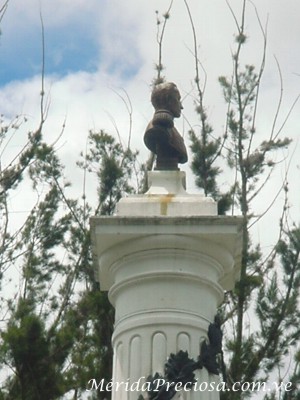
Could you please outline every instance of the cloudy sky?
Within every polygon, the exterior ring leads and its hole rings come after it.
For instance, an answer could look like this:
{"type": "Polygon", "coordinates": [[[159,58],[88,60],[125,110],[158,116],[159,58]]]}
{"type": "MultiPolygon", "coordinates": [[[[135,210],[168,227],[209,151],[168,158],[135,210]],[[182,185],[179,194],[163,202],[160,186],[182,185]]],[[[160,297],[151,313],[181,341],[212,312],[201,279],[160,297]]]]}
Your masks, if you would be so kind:
{"type": "MultiPolygon", "coordinates": [[[[68,166],[71,179],[76,179],[74,165],[80,151],[84,149],[89,130],[103,128],[114,134],[116,125],[125,143],[128,137],[129,117],[120,95],[128,94],[133,106],[132,146],[141,150],[141,161],[148,155],[142,140],[145,127],[152,116],[152,107],[149,100],[151,82],[155,74],[154,65],[157,61],[156,22],[156,9],[162,14],[169,8],[170,0],[10,0],[7,11],[1,23],[0,52],[0,110],[8,120],[17,114],[26,116],[27,120],[9,145],[12,152],[26,139],[26,132],[38,124],[41,83],[42,40],[41,29],[41,16],[43,21],[45,38],[45,62],[46,96],[49,106],[48,118],[45,126],[45,136],[50,141],[56,141],[65,120],[67,125],[57,145],[58,150],[68,166]]],[[[263,25],[268,21],[268,38],[267,61],[262,87],[260,107],[258,118],[258,143],[270,131],[280,92],[280,82],[275,56],[280,66],[283,82],[283,99],[281,113],[278,119],[278,128],[300,91],[300,56],[299,49],[300,27],[300,0],[254,0],[247,3],[246,29],[249,39],[244,49],[243,62],[258,64],[262,54],[262,37],[253,4],[255,4],[263,25]]],[[[236,26],[225,0],[188,0],[198,35],[199,58],[207,74],[205,102],[210,120],[216,135],[222,134],[226,116],[226,109],[217,79],[221,75],[230,75],[232,67],[231,55],[234,50],[234,37],[236,26]]],[[[178,121],[178,128],[185,135],[191,125],[197,128],[197,120],[193,111],[193,98],[190,94],[193,87],[194,69],[192,32],[184,0],[174,0],[170,18],[167,25],[163,47],[164,74],[168,80],[176,82],[184,99],[184,118],[178,121]]],[[[294,137],[289,156],[294,152],[291,169],[293,188],[291,200],[296,214],[300,214],[299,188],[295,184],[300,181],[297,160],[300,148],[296,146],[300,130],[299,107],[298,103],[281,135],[294,137]]],[[[241,11],[242,0],[228,0],[238,19],[241,11]]],[[[282,179],[284,168],[271,183],[275,189],[282,179]]]]}

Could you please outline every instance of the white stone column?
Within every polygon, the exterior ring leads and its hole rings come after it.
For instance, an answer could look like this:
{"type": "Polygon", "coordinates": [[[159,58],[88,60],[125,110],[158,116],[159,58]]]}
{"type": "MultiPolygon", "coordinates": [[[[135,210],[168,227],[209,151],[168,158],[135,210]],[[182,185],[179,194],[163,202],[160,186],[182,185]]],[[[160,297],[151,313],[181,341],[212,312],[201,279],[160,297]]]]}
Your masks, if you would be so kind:
{"type": "MultiPolygon", "coordinates": [[[[118,207],[118,215],[111,217],[95,217],[91,219],[92,240],[96,261],[96,270],[101,289],[109,291],[109,298],[116,310],[114,334],[112,340],[114,350],[113,371],[113,383],[139,382],[141,386],[148,376],[157,372],[163,375],[165,362],[170,354],[183,350],[196,360],[200,352],[200,344],[207,336],[208,325],[213,321],[218,306],[223,299],[223,292],[232,288],[239,274],[240,248],[240,219],[235,217],[216,216],[216,203],[199,195],[188,195],[183,188],[184,176],[183,172],[155,172],[149,175],[153,185],[146,195],[130,197],[121,201],[118,207]]],[[[124,386],[113,393],[113,400],[137,399],[140,394],[136,391],[126,391],[124,386]]],[[[219,392],[200,392],[180,393],[185,398],[218,399],[219,392]]],[[[208,374],[206,369],[196,372],[197,381],[218,382],[218,376],[208,374]]]]}

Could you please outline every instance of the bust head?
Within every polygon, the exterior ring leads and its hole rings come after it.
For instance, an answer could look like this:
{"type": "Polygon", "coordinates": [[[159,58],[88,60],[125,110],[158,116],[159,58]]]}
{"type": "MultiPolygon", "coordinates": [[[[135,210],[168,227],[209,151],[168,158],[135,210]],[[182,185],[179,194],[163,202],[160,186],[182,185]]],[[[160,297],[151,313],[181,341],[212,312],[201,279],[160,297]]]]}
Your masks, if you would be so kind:
{"type": "Polygon", "coordinates": [[[180,117],[182,108],[183,108],[180,100],[181,98],[180,94],[177,87],[174,83],[170,82],[166,82],[155,86],[152,92],[151,99],[152,104],[156,110],[166,110],[170,112],[176,118],[180,117]]]}

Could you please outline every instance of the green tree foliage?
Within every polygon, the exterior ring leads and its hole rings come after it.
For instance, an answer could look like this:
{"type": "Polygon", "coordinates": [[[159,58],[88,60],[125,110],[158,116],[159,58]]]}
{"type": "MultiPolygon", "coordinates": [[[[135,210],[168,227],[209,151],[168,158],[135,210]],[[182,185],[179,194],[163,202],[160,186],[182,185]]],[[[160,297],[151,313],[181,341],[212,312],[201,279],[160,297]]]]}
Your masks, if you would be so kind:
{"type": "MultiPolygon", "coordinates": [[[[89,380],[93,378],[110,380],[112,368],[112,354],[111,341],[114,313],[105,293],[100,291],[94,277],[89,230],[89,217],[94,214],[108,215],[114,212],[116,202],[125,194],[134,190],[131,184],[136,154],[116,141],[114,137],[103,131],[89,133],[87,153],[81,157],[77,167],[82,169],[85,180],[92,175],[98,199],[94,207],[89,203],[84,192],[81,200],[68,198],[68,184],[65,179],[63,166],[52,146],[45,143],[42,138],[43,122],[36,133],[29,135],[28,143],[17,157],[2,167],[0,176],[1,188],[0,206],[5,222],[1,227],[1,245],[0,270],[3,274],[2,284],[7,284],[6,277],[14,268],[12,275],[20,281],[17,289],[10,298],[1,297],[2,318],[6,321],[1,330],[0,353],[0,362],[5,373],[12,370],[0,391],[0,398],[17,400],[54,399],[62,398],[65,393],[73,393],[73,399],[79,399],[89,380]],[[11,200],[23,183],[32,186],[33,193],[37,193],[37,201],[22,225],[17,229],[10,220],[12,216],[10,209],[11,200]]],[[[4,149],[13,132],[10,124],[2,127],[1,143],[4,149]]],[[[107,398],[111,393],[96,392],[91,395],[91,399],[107,398]]],[[[11,283],[9,291],[14,289],[11,283]]]]}
{"type": "MultiPolygon", "coordinates": [[[[88,179],[92,179],[98,201],[90,202],[84,189],[81,199],[69,197],[69,185],[65,180],[64,166],[52,146],[43,140],[44,119],[42,90],[41,111],[41,123],[36,131],[30,133],[23,149],[9,160],[0,164],[0,213],[2,217],[0,228],[0,285],[9,288],[9,297],[1,296],[0,364],[6,377],[0,390],[0,399],[17,400],[59,399],[68,394],[79,400],[90,379],[111,379],[112,359],[111,339],[114,317],[113,310],[94,277],[89,230],[89,216],[94,215],[110,215],[114,212],[116,203],[124,194],[132,193],[135,189],[132,184],[137,154],[106,132],[90,132],[86,154],[81,154],[78,166],[82,172],[84,188],[88,179]],[[13,218],[11,203],[23,185],[31,185],[36,202],[22,223],[18,225],[13,218]],[[17,284],[10,282],[13,277],[17,284]]],[[[281,396],[286,400],[300,398],[300,364],[299,345],[300,331],[299,291],[300,275],[299,270],[300,230],[297,225],[289,229],[285,221],[285,208],[279,222],[280,238],[270,253],[266,255],[250,235],[249,229],[257,220],[253,211],[253,201],[260,195],[276,165],[273,154],[289,145],[290,139],[280,137],[282,127],[276,130],[277,112],[268,137],[259,132],[256,122],[260,86],[264,68],[266,39],[263,29],[263,53],[261,66],[244,65],[241,60],[242,50],[247,47],[248,38],[245,31],[246,1],[243,1],[241,23],[237,24],[236,49],[233,55],[233,73],[229,78],[225,76],[219,78],[227,108],[227,125],[222,136],[215,135],[204,104],[204,90],[201,86],[196,36],[191,13],[189,13],[194,40],[196,104],[196,115],[200,122],[200,130],[192,129],[189,134],[192,154],[191,167],[198,185],[205,193],[219,201],[219,213],[225,213],[230,207],[243,218],[243,243],[241,277],[234,290],[227,294],[221,311],[228,326],[224,349],[229,384],[260,379],[266,380],[284,364],[287,354],[292,350],[295,356],[289,376],[284,378],[292,382],[294,390],[281,396]],[[228,166],[233,173],[234,181],[226,193],[220,192],[221,172],[228,166]],[[251,312],[257,323],[249,328],[244,321],[247,312],[251,312]]],[[[1,120],[0,139],[1,154],[5,152],[7,145],[22,121],[18,116],[13,122],[1,120]]],[[[156,82],[163,80],[162,47],[166,23],[170,16],[172,2],[161,24],[157,14],[159,57],[156,82]]],[[[111,393],[96,391],[89,396],[91,400],[107,398],[111,393]]],[[[252,393],[229,392],[222,395],[235,399],[246,397],[252,393]]],[[[288,182],[283,182],[283,194],[288,197],[288,182]]],[[[265,400],[276,398],[277,393],[269,393],[265,400]]]]}
{"type": "Polygon", "coordinates": [[[225,214],[231,204],[231,198],[230,193],[221,193],[217,182],[217,178],[221,172],[221,168],[216,163],[221,154],[227,135],[225,133],[223,138],[216,138],[213,133],[213,127],[209,122],[206,108],[204,103],[205,91],[205,83],[201,87],[200,76],[200,66],[198,54],[198,47],[196,31],[192,14],[189,6],[188,1],[184,0],[188,14],[193,36],[195,68],[195,76],[194,80],[196,93],[194,102],[195,104],[195,110],[200,122],[200,129],[197,133],[195,129],[190,129],[189,133],[190,145],[192,156],[191,165],[191,169],[196,178],[195,181],[196,185],[204,191],[205,196],[211,196],[214,200],[218,201],[218,210],[219,214],[225,214]]]}
{"type": "Polygon", "coordinates": [[[45,327],[40,317],[34,313],[34,307],[29,301],[20,299],[16,311],[12,315],[6,331],[2,335],[3,342],[2,349],[2,353],[14,368],[16,376],[15,378],[9,378],[7,384],[8,391],[4,398],[11,399],[33,399],[46,398],[50,400],[57,398],[62,394],[62,377],[59,371],[60,363],[64,361],[64,356],[55,357],[48,342],[45,327]]]}
{"type": "MultiPolygon", "coordinates": [[[[282,367],[290,350],[296,353],[295,370],[288,378],[295,384],[291,399],[299,397],[299,364],[296,350],[299,346],[300,333],[299,294],[299,245],[300,229],[296,226],[290,230],[284,224],[287,204],[288,186],[286,180],[281,188],[286,198],[282,215],[278,220],[280,239],[269,254],[263,254],[259,244],[255,244],[250,234],[250,227],[257,222],[260,217],[255,217],[253,202],[268,183],[276,164],[273,155],[279,150],[286,149],[292,140],[281,136],[284,125],[276,129],[276,124],[280,108],[280,102],[270,129],[269,138],[257,131],[256,117],[259,112],[258,102],[266,55],[266,35],[258,16],[262,34],[263,51],[261,64],[258,69],[253,65],[243,65],[242,60],[242,53],[248,42],[245,27],[247,2],[243,0],[241,23],[230,7],[238,30],[236,36],[236,49],[232,56],[233,64],[233,72],[231,77],[221,76],[219,80],[227,107],[227,122],[224,134],[219,138],[214,136],[212,127],[208,122],[203,100],[204,92],[200,85],[196,39],[192,17],[189,13],[194,35],[196,70],[195,80],[197,92],[196,111],[200,119],[200,132],[190,131],[192,158],[192,170],[196,177],[196,183],[207,194],[220,201],[218,213],[222,213],[230,207],[243,216],[243,239],[241,277],[234,291],[226,294],[226,300],[222,308],[222,312],[231,332],[226,341],[227,378],[229,386],[235,382],[251,382],[257,379],[268,380],[271,374],[282,367]],[[221,177],[220,162],[224,157],[235,178],[227,193],[221,194],[218,187],[221,177]],[[245,315],[249,312],[256,316],[257,321],[249,328],[245,322],[245,315]]],[[[237,392],[224,392],[222,397],[238,399],[252,394],[237,392]]]]}
{"type": "Polygon", "coordinates": [[[82,168],[86,168],[90,172],[94,172],[98,179],[99,184],[98,189],[98,194],[99,202],[97,210],[97,214],[106,215],[113,214],[116,204],[125,193],[131,193],[135,190],[130,184],[131,173],[134,169],[134,164],[137,156],[137,152],[133,152],[130,148],[124,149],[121,143],[116,143],[114,137],[101,130],[99,134],[91,132],[89,136],[89,151],[84,161],[79,163],[82,168]]]}

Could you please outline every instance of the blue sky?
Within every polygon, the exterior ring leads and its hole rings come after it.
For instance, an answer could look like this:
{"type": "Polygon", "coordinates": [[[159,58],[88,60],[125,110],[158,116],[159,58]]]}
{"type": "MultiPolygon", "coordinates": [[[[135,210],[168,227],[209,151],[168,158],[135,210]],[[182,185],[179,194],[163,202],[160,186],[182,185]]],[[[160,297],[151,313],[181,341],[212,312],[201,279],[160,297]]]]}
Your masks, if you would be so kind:
{"type": "MultiPolygon", "coordinates": [[[[72,196],[81,198],[84,178],[76,166],[80,152],[85,150],[89,131],[103,129],[117,137],[117,130],[123,142],[127,143],[132,120],[132,148],[139,150],[141,163],[149,155],[143,143],[144,131],[154,112],[150,102],[151,82],[155,74],[154,66],[157,61],[157,52],[155,10],[162,14],[168,9],[171,0],[9,0],[9,6],[1,24],[0,51],[0,115],[4,114],[7,121],[12,120],[17,113],[28,120],[16,131],[9,132],[7,142],[0,143],[1,167],[15,158],[26,142],[28,133],[39,126],[40,119],[41,65],[41,35],[40,8],[44,19],[46,68],[45,83],[45,102],[47,106],[47,116],[43,131],[45,140],[55,144],[58,154],[66,167],[65,172],[66,180],[71,182],[72,196]],[[126,105],[127,95],[132,105],[132,115],[129,115],[126,105]]],[[[271,131],[281,89],[281,84],[274,54],[279,62],[282,79],[283,92],[282,107],[277,119],[276,130],[282,124],[300,90],[300,54],[299,49],[300,27],[300,0],[254,0],[248,2],[246,29],[249,38],[243,54],[243,62],[259,65],[262,52],[262,37],[255,11],[251,4],[255,4],[264,26],[268,18],[268,46],[265,73],[261,87],[261,95],[257,117],[257,143],[261,142],[271,131]]],[[[218,81],[220,75],[230,75],[232,71],[232,57],[236,27],[225,0],[189,0],[198,38],[199,59],[206,73],[201,70],[201,85],[206,79],[205,104],[209,120],[214,129],[213,135],[223,135],[227,109],[218,81]]],[[[175,122],[177,127],[186,140],[188,130],[192,127],[199,132],[199,122],[194,111],[194,65],[192,32],[183,0],[175,0],[167,26],[163,48],[164,76],[177,84],[183,97],[184,117],[175,122]]],[[[299,165],[300,106],[298,102],[280,137],[290,136],[294,139],[290,152],[278,156],[279,165],[276,174],[264,187],[252,210],[255,215],[262,215],[282,184],[290,157],[294,153],[289,169],[291,214],[296,222],[300,219],[299,165]]],[[[280,194],[271,210],[252,229],[255,242],[260,242],[265,250],[277,239],[276,228],[284,196],[280,194]]],[[[27,189],[16,193],[9,206],[18,216],[35,205],[37,195],[27,189]]],[[[225,189],[234,179],[233,172],[223,172],[220,188],[225,189]]],[[[95,194],[94,182],[87,181],[86,193],[89,203],[95,194]]],[[[188,192],[195,190],[192,174],[186,163],[188,192]]],[[[228,0],[239,19],[242,0],[228,0]]]]}
{"type": "MultiPolygon", "coordinates": [[[[0,110],[9,118],[18,113],[24,114],[29,122],[24,128],[24,136],[38,124],[39,115],[41,56],[41,33],[40,8],[42,12],[45,30],[46,94],[49,99],[49,110],[44,133],[49,140],[55,141],[66,118],[66,123],[60,151],[64,158],[72,165],[85,144],[89,129],[103,129],[116,133],[116,126],[126,144],[130,120],[126,106],[118,94],[127,93],[133,106],[133,124],[132,139],[134,147],[140,150],[142,157],[148,156],[142,141],[143,132],[153,112],[149,99],[151,82],[155,74],[154,65],[157,61],[156,22],[155,9],[162,15],[168,8],[171,1],[167,0],[11,0],[1,25],[2,35],[0,39],[0,110]]],[[[279,60],[283,82],[284,95],[281,114],[277,121],[283,121],[290,106],[300,91],[300,77],[294,73],[300,72],[300,56],[298,49],[300,4],[298,0],[288,0],[288,8],[283,0],[254,0],[263,25],[269,17],[268,30],[268,49],[265,75],[261,90],[261,107],[258,117],[259,131],[268,133],[280,91],[279,76],[273,54],[279,60]]],[[[198,36],[199,58],[206,72],[207,81],[205,99],[210,121],[217,134],[222,134],[226,117],[226,108],[218,81],[219,75],[230,75],[232,68],[231,56],[234,46],[235,23],[224,0],[189,0],[198,36]]],[[[184,117],[178,123],[182,134],[186,135],[190,125],[197,129],[198,122],[195,118],[193,99],[194,62],[191,50],[193,46],[191,29],[183,1],[177,0],[174,4],[167,26],[163,48],[164,73],[167,79],[177,84],[184,99],[184,117]]],[[[249,40],[244,53],[243,61],[259,64],[262,52],[262,38],[254,8],[249,1],[246,25],[249,40]]],[[[296,108],[283,134],[299,136],[299,108],[296,108]]],[[[241,0],[230,0],[231,5],[239,17],[241,0]]],[[[200,77],[204,83],[204,74],[200,77]]]]}
{"type": "MultiPolygon", "coordinates": [[[[91,29],[83,23],[80,25],[70,23],[59,28],[45,28],[45,59],[46,73],[50,74],[65,75],[72,72],[80,70],[91,72],[96,70],[99,60],[101,56],[97,41],[93,36],[91,29]]],[[[37,26],[32,26],[22,32],[18,32],[10,30],[6,33],[5,24],[3,25],[0,49],[1,54],[0,75],[0,85],[4,85],[14,80],[21,80],[32,77],[41,72],[42,58],[42,47],[41,28],[37,26]]]]}
{"type": "MultiPolygon", "coordinates": [[[[105,21],[105,14],[108,15],[106,1],[101,1],[92,13],[91,7],[84,7],[80,1],[77,10],[75,2],[73,11],[69,13],[65,11],[69,5],[68,1],[56,2],[59,7],[57,18],[52,14],[56,12],[55,6],[50,9],[41,5],[36,1],[29,1],[34,7],[35,12],[28,12],[27,7],[16,9],[16,2],[12,0],[1,25],[0,50],[1,55],[0,70],[0,86],[13,81],[31,78],[41,72],[42,48],[42,42],[40,14],[40,6],[44,25],[45,45],[45,60],[46,74],[62,76],[79,71],[94,72],[98,69],[102,62],[102,58],[107,56],[105,51],[104,40],[100,37],[107,35],[105,21]],[[64,17],[60,16],[65,13],[64,17]]],[[[118,73],[125,79],[134,76],[138,70],[139,66],[136,62],[138,55],[132,42],[131,47],[131,52],[134,56],[135,64],[123,58],[119,63],[113,57],[106,66],[110,73],[118,73]]],[[[116,48],[123,47],[122,40],[122,25],[120,21],[111,28],[110,36],[115,42],[116,48]]],[[[134,30],[133,26],[129,27],[134,30]]]]}

